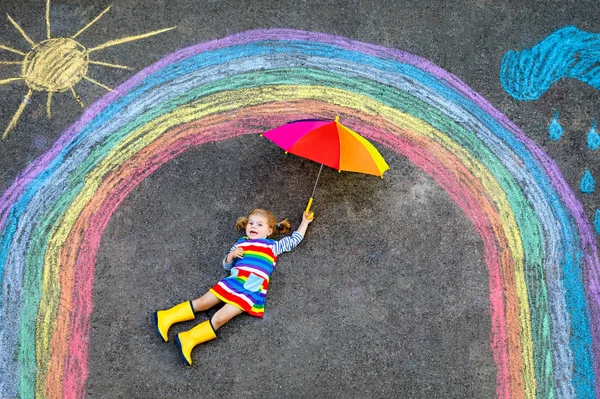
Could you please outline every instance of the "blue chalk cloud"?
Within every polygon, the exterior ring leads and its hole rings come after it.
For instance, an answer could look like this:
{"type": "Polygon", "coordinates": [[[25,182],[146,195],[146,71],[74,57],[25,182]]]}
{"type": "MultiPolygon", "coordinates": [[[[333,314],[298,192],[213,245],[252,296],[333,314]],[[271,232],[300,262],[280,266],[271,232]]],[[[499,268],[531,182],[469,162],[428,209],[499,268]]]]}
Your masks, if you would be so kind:
{"type": "Polygon", "coordinates": [[[564,77],[577,79],[600,90],[600,34],[594,34],[583,31],[573,26],[569,26],[556,31],[531,48],[520,51],[508,51],[503,58],[500,70],[500,81],[507,93],[519,100],[536,100],[551,87],[553,83],[564,77]]]}

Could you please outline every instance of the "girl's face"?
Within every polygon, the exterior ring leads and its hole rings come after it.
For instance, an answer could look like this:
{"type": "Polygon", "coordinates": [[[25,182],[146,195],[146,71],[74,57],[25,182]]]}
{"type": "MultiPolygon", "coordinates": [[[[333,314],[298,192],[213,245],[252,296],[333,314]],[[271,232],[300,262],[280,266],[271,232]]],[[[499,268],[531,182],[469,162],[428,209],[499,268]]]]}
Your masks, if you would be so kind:
{"type": "Polygon", "coordinates": [[[266,217],[261,215],[255,214],[251,214],[248,218],[248,222],[246,226],[246,234],[249,239],[257,239],[266,238],[273,233],[273,229],[268,225],[268,221],[266,217]]]}

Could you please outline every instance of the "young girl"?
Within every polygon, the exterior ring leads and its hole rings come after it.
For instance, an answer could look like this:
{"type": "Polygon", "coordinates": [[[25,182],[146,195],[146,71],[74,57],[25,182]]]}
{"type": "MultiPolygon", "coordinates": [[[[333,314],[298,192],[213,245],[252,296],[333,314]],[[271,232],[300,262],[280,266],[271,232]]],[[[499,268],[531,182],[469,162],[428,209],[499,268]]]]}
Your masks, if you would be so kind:
{"type": "Polygon", "coordinates": [[[182,356],[188,364],[192,365],[191,351],[196,345],[216,338],[216,330],[234,317],[244,312],[262,319],[270,275],[273,271],[280,254],[291,250],[301,242],[308,226],[313,221],[313,214],[303,214],[300,226],[292,235],[277,241],[273,239],[279,233],[286,233],[290,231],[290,222],[286,219],[278,223],[271,212],[261,209],[254,209],[245,217],[239,217],[235,226],[239,230],[245,229],[246,235],[238,240],[223,260],[223,268],[231,271],[231,275],[221,280],[201,297],[194,300],[181,303],[169,309],[155,312],[155,320],[158,333],[164,341],[168,341],[168,330],[174,323],[195,319],[195,312],[205,311],[218,304],[225,302],[224,306],[213,315],[212,319],[203,322],[189,330],[178,334],[176,340],[182,356]]]}

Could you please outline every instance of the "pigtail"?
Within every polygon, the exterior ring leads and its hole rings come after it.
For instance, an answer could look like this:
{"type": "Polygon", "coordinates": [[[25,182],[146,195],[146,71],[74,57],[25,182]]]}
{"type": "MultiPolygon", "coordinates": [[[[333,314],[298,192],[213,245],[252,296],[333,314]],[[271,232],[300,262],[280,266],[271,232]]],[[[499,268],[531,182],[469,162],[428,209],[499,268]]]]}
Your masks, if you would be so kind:
{"type": "Polygon", "coordinates": [[[291,231],[291,225],[290,221],[286,218],[276,224],[276,229],[275,229],[277,234],[283,234],[287,233],[291,231]]]}
{"type": "Polygon", "coordinates": [[[245,230],[246,227],[248,222],[248,217],[239,217],[236,222],[236,230],[245,230]]]}

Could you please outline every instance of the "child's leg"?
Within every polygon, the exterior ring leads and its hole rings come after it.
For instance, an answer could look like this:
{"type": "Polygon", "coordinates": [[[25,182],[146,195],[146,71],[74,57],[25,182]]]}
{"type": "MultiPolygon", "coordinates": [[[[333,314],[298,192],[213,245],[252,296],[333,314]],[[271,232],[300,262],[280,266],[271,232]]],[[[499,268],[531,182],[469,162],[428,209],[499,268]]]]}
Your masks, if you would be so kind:
{"type": "Polygon", "coordinates": [[[221,309],[214,314],[211,320],[211,324],[215,331],[234,317],[242,313],[244,311],[230,304],[225,304],[221,309]]]}
{"type": "Polygon", "coordinates": [[[179,322],[193,320],[195,317],[194,310],[191,301],[186,301],[165,310],[160,310],[154,313],[154,319],[157,330],[164,342],[168,342],[168,331],[172,325],[179,322]]]}
{"type": "Polygon", "coordinates": [[[203,295],[203,296],[192,301],[193,310],[196,312],[205,311],[222,302],[222,301],[209,291],[203,295]]]}
{"type": "Polygon", "coordinates": [[[168,331],[172,325],[178,322],[191,320],[195,318],[195,312],[207,310],[221,302],[222,301],[209,291],[201,297],[193,301],[187,301],[179,304],[169,309],[156,312],[154,318],[158,333],[165,342],[168,342],[168,331]]]}
{"type": "Polygon", "coordinates": [[[211,320],[206,320],[188,331],[179,333],[176,340],[182,356],[188,365],[192,365],[192,361],[191,352],[196,345],[209,341],[216,338],[216,330],[228,321],[243,312],[242,310],[230,304],[226,304],[218,311],[217,311],[211,320]]]}

